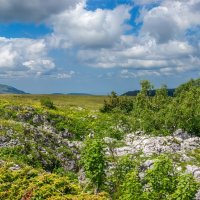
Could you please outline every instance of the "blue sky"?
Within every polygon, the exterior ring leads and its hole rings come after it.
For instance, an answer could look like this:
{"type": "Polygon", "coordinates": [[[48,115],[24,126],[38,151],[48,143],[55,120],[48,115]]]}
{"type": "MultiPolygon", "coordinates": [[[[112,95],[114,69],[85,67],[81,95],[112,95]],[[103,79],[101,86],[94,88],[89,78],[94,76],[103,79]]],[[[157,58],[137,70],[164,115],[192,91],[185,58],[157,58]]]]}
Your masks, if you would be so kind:
{"type": "Polygon", "coordinates": [[[171,88],[176,86],[192,78],[200,78],[200,0],[78,0],[34,0],[30,1],[24,0],[0,0],[1,5],[0,10],[0,83],[11,85],[30,93],[63,93],[82,92],[96,94],[107,94],[113,90],[117,91],[120,94],[127,91],[138,89],[140,80],[149,79],[157,88],[166,83],[171,88]]]}

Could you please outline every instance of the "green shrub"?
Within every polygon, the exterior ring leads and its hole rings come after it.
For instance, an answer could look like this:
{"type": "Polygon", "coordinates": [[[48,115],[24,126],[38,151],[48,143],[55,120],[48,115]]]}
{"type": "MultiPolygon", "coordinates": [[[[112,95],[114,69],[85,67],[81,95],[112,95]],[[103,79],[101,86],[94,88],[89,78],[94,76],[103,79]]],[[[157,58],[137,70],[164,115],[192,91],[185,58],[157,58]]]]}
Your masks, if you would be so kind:
{"type": "Polygon", "coordinates": [[[110,96],[109,94],[108,100],[104,100],[104,104],[102,108],[100,110],[101,112],[105,113],[114,112],[112,111],[116,112],[121,111],[125,113],[130,113],[133,109],[133,100],[128,97],[122,97],[118,96],[115,92],[112,92],[110,96]]]}
{"type": "Polygon", "coordinates": [[[55,109],[56,108],[53,102],[50,98],[42,98],[40,101],[41,105],[47,108],[51,109],[55,109]]]}
{"type": "Polygon", "coordinates": [[[132,171],[128,172],[122,184],[121,183],[120,194],[116,199],[125,200],[179,200],[177,199],[186,200],[190,200],[194,199],[196,193],[199,187],[199,185],[192,175],[188,174],[184,174],[177,172],[175,167],[171,159],[166,156],[162,155],[163,156],[158,157],[152,168],[148,169],[145,173],[145,175],[142,179],[137,169],[133,169],[132,171]]]}
{"type": "Polygon", "coordinates": [[[82,151],[81,164],[82,162],[86,175],[86,177],[90,179],[91,183],[94,185],[95,189],[95,193],[98,193],[104,183],[105,177],[106,162],[104,152],[104,148],[103,143],[101,140],[97,139],[87,139],[84,145],[85,145],[83,150],[82,151]]]}
{"type": "Polygon", "coordinates": [[[35,200],[40,199],[47,199],[53,197],[57,197],[67,195],[76,195],[80,191],[78,186],[70,181],[68,177],[55,174],[51,173],[48,173],[41,171],[33,169],[30,167],[23,167],[21,166],[19,170],[11,170],[10,167],[14,165],[11,163],[6,166],[0,167],[0,199],[4,199],[11,200],[15,199],[16,200],[26,199],[26,197],[31,196],[31,199],[35,200]]]}

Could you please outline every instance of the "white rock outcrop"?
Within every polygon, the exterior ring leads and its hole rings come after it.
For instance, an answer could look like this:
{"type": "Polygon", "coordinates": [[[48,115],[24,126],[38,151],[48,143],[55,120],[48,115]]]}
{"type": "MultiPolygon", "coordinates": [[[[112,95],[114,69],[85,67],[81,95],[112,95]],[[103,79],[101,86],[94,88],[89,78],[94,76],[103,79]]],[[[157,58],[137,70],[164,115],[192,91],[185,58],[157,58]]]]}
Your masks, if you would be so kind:
{"type": "Polygon", "coordinates": [[[117,156],[121,156],[129,154],[134,154],[140,152],[144,154],[145,156],[149,156],[154,154],[169,153],[179,153],[183,154],[188,151],[200,148],[200,138],[198,137],[192,137],[186,133],[182,131],[182,135],[180,130],[178,130],[171,136],[165,136],[161,137],[161,136],[154,137],[147,135],[139,135],[135,133],[126,135],[124,139],[125,145],[125,146],[117,148],[114,149],[114,151],[117,156]]]}

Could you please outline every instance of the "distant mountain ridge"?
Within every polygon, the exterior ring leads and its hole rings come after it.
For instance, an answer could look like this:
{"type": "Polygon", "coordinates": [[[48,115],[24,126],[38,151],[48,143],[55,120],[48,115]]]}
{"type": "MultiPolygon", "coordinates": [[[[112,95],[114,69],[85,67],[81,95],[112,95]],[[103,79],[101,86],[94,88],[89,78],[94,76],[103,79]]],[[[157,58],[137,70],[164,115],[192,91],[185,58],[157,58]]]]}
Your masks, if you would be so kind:
{"type": "Polygon", "coordinates": [[[2,84],[0,84],[0,94],[28,94],[26,92],[19,90],[11,86],[6,85],[2,84]]]}
{"type": "MultiPolygon", "coordinates": [[[[133,91],[129,91],[121,95],[124,96],[137,96],[137,94],[141,91],[139,90],[135,90],[133,91]]],[[[175,89],[167,89],[168,95],[169,96],[173,96],[175,91],[175,89]]],[[[155,96],[156,92],[156,90],[150,90],[149,92],[149,96],[155,96]]]]}
{"type": "Polygon", "coordinates": [[[68,95],[77,96],[75,95],[80,96],[92,96],[92,94],[84,93],[70,93],[66,94],[68,95]]]}

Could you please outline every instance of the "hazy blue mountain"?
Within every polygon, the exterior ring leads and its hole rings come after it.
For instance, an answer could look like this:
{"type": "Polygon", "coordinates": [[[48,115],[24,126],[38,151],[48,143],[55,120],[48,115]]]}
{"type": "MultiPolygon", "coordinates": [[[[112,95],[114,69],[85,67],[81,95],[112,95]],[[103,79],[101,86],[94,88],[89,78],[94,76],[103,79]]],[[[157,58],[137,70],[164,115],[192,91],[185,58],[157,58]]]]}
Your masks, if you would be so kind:
{"type": "Polygon", "coordinates": [[[27,94],[25,92],[17,89],[13,87],[6,85],[0,84],[0,94],[27,94]]]}

